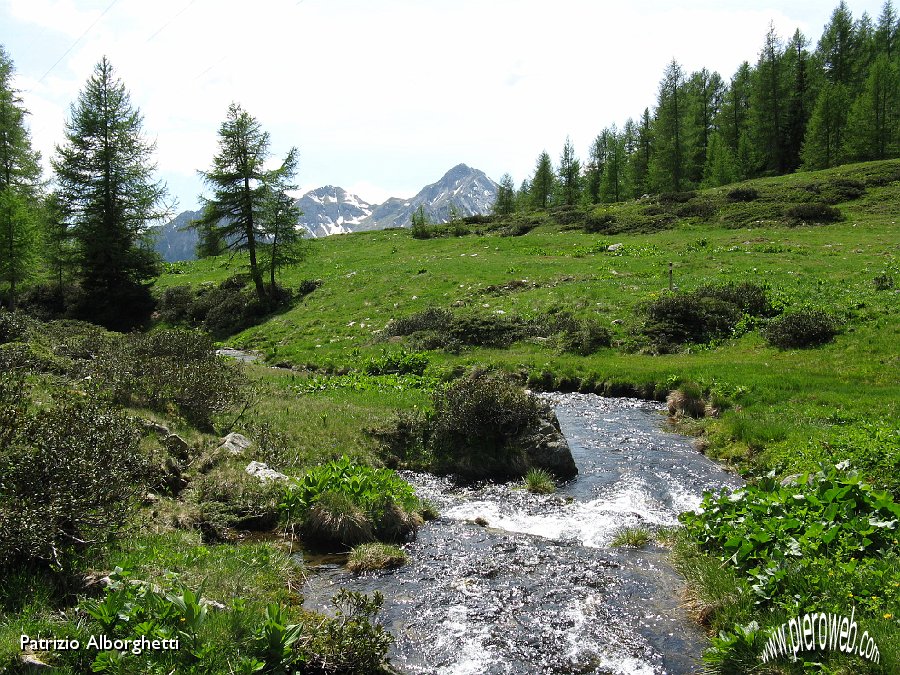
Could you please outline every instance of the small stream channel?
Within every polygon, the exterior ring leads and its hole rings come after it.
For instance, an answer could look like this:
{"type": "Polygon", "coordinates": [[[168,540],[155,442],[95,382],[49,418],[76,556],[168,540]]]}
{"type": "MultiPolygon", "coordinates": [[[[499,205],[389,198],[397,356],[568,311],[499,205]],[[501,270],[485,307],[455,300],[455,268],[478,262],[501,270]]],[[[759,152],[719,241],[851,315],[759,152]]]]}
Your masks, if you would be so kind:
{"type": "Polygon", "coordinates": [[[693,449],[686,437],[664,431],[658,404],[634,399],[606,398],[588,394],[549,394],[579,470],[579,477],[553,495],[532,495],[512,484],[487,484],[461,489],[448,480],[425,474],[406,473],[404,477],[440,508],[441,518],[422,527],[416,540],[406,546],[411,562],[396,571],[354,577],[333,559],[312,559],[304,593],[306,607],[326,612],[331,597],[340,586],[363,592],[379,591],[386,597],[380,619],[396,639],[389,655],[392,665],[402,673],[454,675],[514,673],[673,675],[698,672],[704,636],[681,607],[683,582],[666,561],[666,550],[654,545],[641,550],[610,547],[610,540],[623,528],[642,525],[651,528],[677,524],[677,513],[698,506],[703,490],[738,486],[741,481],[693,449]],[[487,520],[486,528],[473,522],[477,517],[487,520]]]}

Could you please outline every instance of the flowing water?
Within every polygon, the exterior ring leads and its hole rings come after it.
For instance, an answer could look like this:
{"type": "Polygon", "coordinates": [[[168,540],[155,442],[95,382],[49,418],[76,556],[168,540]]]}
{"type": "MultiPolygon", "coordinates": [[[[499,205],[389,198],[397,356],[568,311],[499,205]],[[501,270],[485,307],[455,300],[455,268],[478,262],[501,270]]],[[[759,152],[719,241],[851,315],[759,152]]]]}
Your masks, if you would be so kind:
{"type": "Polygon", "coordinates": [[[406,546],[410,562],[396,571],[354,577],[333,560],[309,561],[313,569],[304,591],[307,607],[324,611],[338,586],[366,592],[379,591],[386,597],[380,618],[396,639],[389,658],[397,670],[409,674],[579,673],[658,675],[700,672],[698,664],[704,637],[681,608],[683,583],[665,559],[665,550],[654,545],[638,550],[610,547],[611,539],[624,528],[642,526],[650,529],[677,524],[677,513],[698,506],[703,491],[741,483],[692,448],[687,438],[664,431],[657,404],[631,399],[615,399],[581,394],[549,395],[580,472],[577,478],[552,495],[531,495],[514,484],[487,484],[459,489],[448,480],[424,474],[404,474],[422,496],[435,502],[442,517],[422,527],[416,540],[406,546]],[[475,524],[475,518],[487,520],[487,526],[475,524]]]}

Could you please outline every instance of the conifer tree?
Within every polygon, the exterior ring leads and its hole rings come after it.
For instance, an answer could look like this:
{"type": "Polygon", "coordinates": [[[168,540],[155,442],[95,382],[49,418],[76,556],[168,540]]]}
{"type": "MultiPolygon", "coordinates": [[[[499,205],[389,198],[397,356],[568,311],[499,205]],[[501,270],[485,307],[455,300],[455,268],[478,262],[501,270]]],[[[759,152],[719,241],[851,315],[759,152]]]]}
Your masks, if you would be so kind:
{"type": "Polygon", "coordinates": [[[844,85],[827,82],[819,95],[809,123],[802,153],[803,164],[808,169],[822,169],[831,167],[843,162],[843,154],[847,113],[849,98],[844,85]]]}
{"type": "Polygon", "coordinates": [[[885,54],[880,54],[871,66],[862,92],[850,109],[845,140],[846,157],[850,160],[884,159],[897,156],[900,133],[900,76],[896,65],[890,62],[885,54]]]}
{"type": "Polygon", "coordinates": [[[580,163],[575,154],[574,146],[572,145],[571,140],[567,137],[560,159],[559,173],[559,187],[562,204],[569,206],[575,205],[579,201],[581,190],[581,172],[580,163]]]}
{"type": "Polygon", "coordinates": [[[686,185],[685,164],[685,129],[686,113],[683,72],[681,67],[674,59],[666,68],[663,79],[660,84],[656,114],[653,124],[654,151],[650,161],[650,177],[653,188],[658,191],[681,191],[686,185]]]}
{"type": "Polygon", "coordinates": [[[145,319],[153,305],[148,283],[157,273],[157,257],[146,235],[148,223],[168,216],[168,210],[163,203],[166,192],[164,185],[153,178],[155,167],[151,159],[155,146],[143,138],[141,114],[131,105],[130,96],[121,80],[115,78],[112,66],[105,57],[97,65],[72,108],[66,127],[66,143],[58,148],[53,164],[60,195],[65,203],[75,247],[76,274],[84,294],[84,302],[74,311],[82,317],[116,329],[128,329],[145,319]]]}
{"type": "MultiPolygon", "coordinates": [[[[212,196],[203,198],[203,214],[194,226],[200,230],[202,239],[211,248],[223,245],[233,249],[247,251],[249,271],[259,300],[265,303],[267,295],[263,279],[263,267],[258,258],[259,248],[268,235],[267,222],[271,222],[271,208],[273,173],[265,168],[269,153],[270,139],[257,120],[236,103],[232,103],[229,107],[226,119],[219,128],[219,153],[214,157],[211,170],[199,172],[213,192],[212,196]]],[[[297,151],[292,149],[285,164],[297,151]]]]}
{"type": "Polygon", "coordinates": [[[495,215],[501,216],[508,216],[514,213],[516,209],[516,193],[512,177],[506,172],[501,178],[498,188],[497,196],[492,210],[495,215]]]}
{"type": "Polygon", "coordinates": [[[270,284],[269,291],[272,302],[277,301],[276,273],[278,269],[297,264],[306,258],[309,250],[306,241],[296,226],[302,214],[294,198],[289,193],[298,189],[295,180],[298,166],[298,150],[292,147],[281,166],[268,175],[265,185],[263,218],[264,222],[263,229],[267,239],[266,247],[268,251],[266,267],[269,273],[270,284]]]}
{"type": "Polygon", "coordinates": [[[555,186],[554,172],[549,154],[545,151],[540,154],[537,162],[535,172],[530,184],[530,191],[533,208],[544,209],[550,205],[555,186]]]}
{"type": "Polygon", "coordinates": [[[12,83],[14,72],[13,62],[0,44],[0,283],[5,283],[8,289],[9,307],[15,309],[19,284],[33,273],[38,252],[38,210],[37,205],[40,189],[40,178],[39,155],[32,150],[29,134],[24,122],[26,111],[12,83]]]}
{"type": "Polygon", "coordinates": [[[784,133],[787,104],[786,84],[783,63],[784,47],[771,22],[756,66],[751,79],[751,103],[750,134],[758,170],[776,173],[784,172],[788,164],[784,141],[784,133]]]}

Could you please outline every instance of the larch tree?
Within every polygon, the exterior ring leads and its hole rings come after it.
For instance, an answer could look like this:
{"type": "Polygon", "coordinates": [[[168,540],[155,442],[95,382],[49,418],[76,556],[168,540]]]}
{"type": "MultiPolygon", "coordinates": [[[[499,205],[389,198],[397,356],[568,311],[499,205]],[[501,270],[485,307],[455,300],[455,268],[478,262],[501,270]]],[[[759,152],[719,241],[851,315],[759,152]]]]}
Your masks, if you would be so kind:
{"type": "Polygon", "coordinates": [[[234,250],[247,250],[249,272],[259,300],[265,303],[267,295],[263,279],[263,268],[258,257],[260,246],[267,237],[267,218],[270,213],[272,173],[265,165],[269,157],[270,138],[256,119],[236,103],[232,103],[219,130],[219,153],[214,157],[211,170],[198,172],[212,191],[212,197],[202,197],[203,214],[195,224],[207,241],[213,241],[234,250]]]}
{"type": "Polygon", "coordinates": [[[545,151],[540,154],[537,162],[534,175],[530,183],[530,191],[533,208],[544,209],[550,205],[555,185],[555,178],[551,160],[548,153],[545,151]]]}
{"type": "Polygon", "coordinates": [[[131,104],[130,96],[121,80],[117,79],[109,61],[104,57],[97,65],[71,110],[66,127],[66,143],[57,147],[53,164],[60,197],[63,201],[75,247],[74,260],[83,298],[75,312],[82,317],[114,329],[129,329],[145,320],[153,305],[148,283],[158,272],[158,259],[146,235],[148,225],[170,215],[164,203],[166,187],[154,179],[156,167],[152,160],[155,144],[144,139],[141,114],[131,104]]]}
{"type": "Polygon", "coordinates": [[[302,213],[297,205],[296,199],[289,193],[299,188],[295,183],[298,161],[298,152],[296,148],[291,148],[282,165],[268,175],[266,182],[264,216],[265,221],[263,227],[266,237],[265,246],[268,250],[267,263],[270,281],[269,293],[273,302],[277,301],[276,271],[280,268],[297,264],[305,258],[308,252],[307,242],[297,228],[298,222],[302,213]]]}
{"type": "Polygon", "coordinates": [[[653,126],[654,150],[650,162],[650,176],[652,188],[661,192],[682,190],[686,183],[685,166],[685,136],[686,112],[683,69],[674,59],[666,68],[663,79],[660,83],[657,108],[653,126]]]}
{"type": "Polygon", "coordinates": [[[12,86],[14,71],[13,62],[0,44],[0,282],[7,284],[10,310],[16,308],[18,285],[34,271],[39,245],[38,232],[40,177],[39,155],[32,150],[29,134],[24,122],[26,113],[17,91],[12,86]]]}
{"type": "Polygon", "coordinates": [[[494,214],[502,217],[512,215],[516,210],[516,192],[513,180],[509,173],[504,173],[498,185],[497,196],[492,209],[494,214]]]}
{"type": "Polygon", "coordinates": [[[562,205],[572,206],[578,203],[581,191],[581,167],[570,139],[567,137],[561,154],[558,175],[558,182],[562,205]]]}

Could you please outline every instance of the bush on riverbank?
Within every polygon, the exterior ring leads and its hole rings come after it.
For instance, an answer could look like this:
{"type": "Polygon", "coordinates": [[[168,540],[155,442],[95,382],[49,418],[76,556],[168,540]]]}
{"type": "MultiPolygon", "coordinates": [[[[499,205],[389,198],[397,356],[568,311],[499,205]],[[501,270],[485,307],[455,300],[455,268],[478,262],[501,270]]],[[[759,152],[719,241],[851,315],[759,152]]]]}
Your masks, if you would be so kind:
{"type": "Polygon", "coordinates": [[[404,565],[408,558],[405,552],[397,546],[381,543],[366,543],[353,548],[347,562],[347,568],[352,572],[357,573],[395,568],[404,565]]]}

